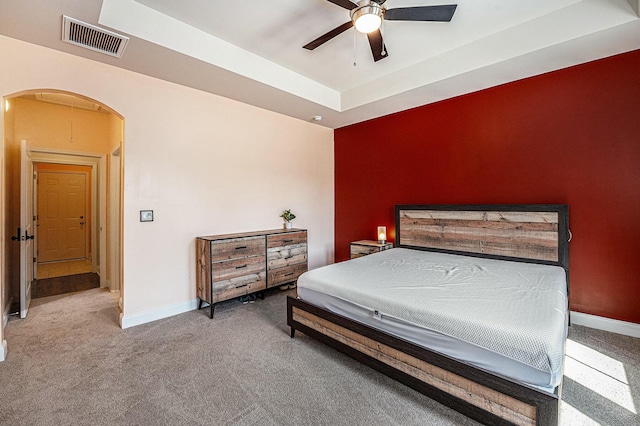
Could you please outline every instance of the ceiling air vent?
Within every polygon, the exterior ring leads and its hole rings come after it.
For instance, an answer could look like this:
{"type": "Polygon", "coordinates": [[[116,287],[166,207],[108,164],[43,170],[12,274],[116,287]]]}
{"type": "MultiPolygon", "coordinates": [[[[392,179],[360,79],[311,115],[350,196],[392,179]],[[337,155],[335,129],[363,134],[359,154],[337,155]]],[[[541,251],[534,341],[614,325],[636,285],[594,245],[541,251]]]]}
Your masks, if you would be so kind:
{"type": "Polygon", "coordinates": [[[63,15],[62,36],[62,40],[69,43],[115,57],[121,58],[125,48],[129,40],[129,38],[84,22],[63,15]]]}

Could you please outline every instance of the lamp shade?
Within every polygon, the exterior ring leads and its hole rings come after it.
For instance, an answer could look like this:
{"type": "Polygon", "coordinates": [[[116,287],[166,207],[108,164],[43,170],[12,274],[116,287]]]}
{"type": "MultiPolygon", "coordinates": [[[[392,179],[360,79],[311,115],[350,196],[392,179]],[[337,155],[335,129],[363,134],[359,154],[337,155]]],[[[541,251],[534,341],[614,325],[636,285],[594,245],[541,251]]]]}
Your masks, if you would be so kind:
{"type": "Polygon", "coordinates": [[[377,229],[378,242],[381,244],[385,244],[386,242],[386,226],[378,226],[377,229]]]}

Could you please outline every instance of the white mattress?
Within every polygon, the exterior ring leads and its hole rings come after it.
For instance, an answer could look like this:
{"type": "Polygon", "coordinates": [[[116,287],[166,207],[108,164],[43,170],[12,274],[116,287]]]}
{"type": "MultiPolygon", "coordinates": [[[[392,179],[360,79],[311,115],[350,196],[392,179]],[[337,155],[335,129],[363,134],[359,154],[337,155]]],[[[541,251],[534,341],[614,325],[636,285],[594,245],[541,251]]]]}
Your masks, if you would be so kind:
{"type": "Polygon", "coordinates": [[[371,326],[422,346],[518,381],[551,391],[561,382],[565,339],[567,334],[567,300],[565,271],[562,267],[470,257],[398,248],[308,271],[298,278],[298,296],[305,301],[371,326]]]}

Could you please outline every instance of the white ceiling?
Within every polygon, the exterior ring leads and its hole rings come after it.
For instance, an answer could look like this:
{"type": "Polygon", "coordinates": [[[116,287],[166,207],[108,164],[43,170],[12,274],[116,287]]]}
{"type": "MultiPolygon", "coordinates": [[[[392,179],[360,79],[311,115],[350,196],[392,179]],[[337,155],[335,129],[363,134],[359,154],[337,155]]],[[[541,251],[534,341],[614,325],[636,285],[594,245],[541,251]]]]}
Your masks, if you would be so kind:
{"type": "Polygon", "coordinates": [[[28,2],[0,0],[0,34],[49,47],[214,93],[305,120],[321,114],[324,118],[319,124],[335,128],[530,76],[640,48],[640,21],[638,17],[638,0],[461,0],[457,1],[415,0],[387,0],[386,8],[457,3],[458,7],[450,23],[388,21],[384,23],[382,30],[389,57],[378,62],[373,61],[366,37],[351,29],[312,51],[302,49],[303,45],[349,20],[349,11],[324,0],[274,0],[270,1],[170,0],[32,0],[28,2]],[[133,37],[121,60],[60,42],[60,30],[62,14],[133,37]]]}

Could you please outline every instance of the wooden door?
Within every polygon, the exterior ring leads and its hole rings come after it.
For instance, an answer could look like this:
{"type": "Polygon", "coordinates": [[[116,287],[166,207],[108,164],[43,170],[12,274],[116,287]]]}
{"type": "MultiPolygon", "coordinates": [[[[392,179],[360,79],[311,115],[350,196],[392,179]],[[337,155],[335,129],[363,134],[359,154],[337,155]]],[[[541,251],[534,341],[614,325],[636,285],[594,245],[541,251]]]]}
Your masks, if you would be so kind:
{"type": "Polygon", "coordinates": [[[49,262],[87,258],[88,226],[88,202],[87,185],[89,177],[87,172],[69,171],[38,171],[38,262],[49,262]]]}

